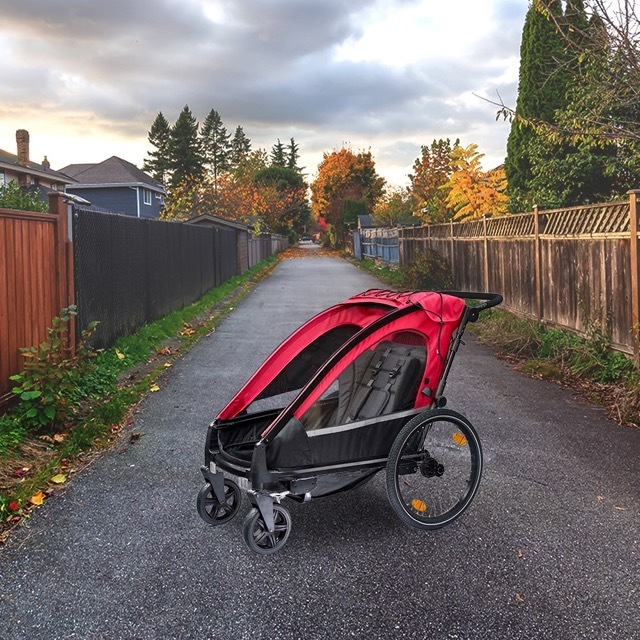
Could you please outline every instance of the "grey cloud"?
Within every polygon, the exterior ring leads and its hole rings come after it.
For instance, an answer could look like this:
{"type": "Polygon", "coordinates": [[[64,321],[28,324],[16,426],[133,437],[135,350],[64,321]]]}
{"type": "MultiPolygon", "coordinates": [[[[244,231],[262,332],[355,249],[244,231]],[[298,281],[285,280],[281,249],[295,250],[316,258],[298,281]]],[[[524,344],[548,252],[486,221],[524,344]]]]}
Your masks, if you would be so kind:
{"type": "MultiPolygon", "coordinates": [[[[174,121],[185,102],[201,121],[212,107],[218,109],[229,129],[240,123],[255,140],[285,139],[299,131],[295,139],[317,151],[329,135],[337,146],[350,139],[373,141],[385,159],[415,157],[421,144],[428,144],[432,139],[410,142],[437,131],[447,132],[436,137],[453,137],[476,131],[478,121],[493,126],[494,112],[478,99],[478,105],[454,107],[446,103],[464,92],[515,92],[512,85],[496,87],[496,79],[503,74],[505,53],[517,54],[524,10],[520,1],[504,0],[495,7],[495,29],[486,34],[467,61],[449,59],[444,55],[421,66],[408,64],[402,71],[374,63],[336,62],[332,54],[339,44],[361,35],[366,12],[376,5],[375,0],[352,2],[345,0],[225,0],[223,25],[209,20],[196,0],[112,0],[108,2],[23,0],[4,6],[0,35],[6,30],[8,43],[14,43],[14,65],[6,69],[2,102],[22,103],[34,110],[45,104],[52,117],[85,112],[123,134],[143,138],[158,110],[174,121]]],[[[416,0],[397,0],[400,5],[416,0]]]]}

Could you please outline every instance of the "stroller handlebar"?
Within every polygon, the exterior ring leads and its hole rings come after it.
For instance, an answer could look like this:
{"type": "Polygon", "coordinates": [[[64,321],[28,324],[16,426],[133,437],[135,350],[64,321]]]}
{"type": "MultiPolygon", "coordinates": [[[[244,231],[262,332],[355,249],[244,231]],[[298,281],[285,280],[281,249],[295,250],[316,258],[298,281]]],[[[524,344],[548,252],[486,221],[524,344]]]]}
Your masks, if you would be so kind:
{"type": "Polygon", "coordinates": [[[465,299],[481,300],[485,301],[480,304],[472,307],[473,311],[479,312],[499,305],[503,300],[503,296],[496,293],[490,293],[458,291],[441,291],[441,293],[454,296],[465,299]]]}

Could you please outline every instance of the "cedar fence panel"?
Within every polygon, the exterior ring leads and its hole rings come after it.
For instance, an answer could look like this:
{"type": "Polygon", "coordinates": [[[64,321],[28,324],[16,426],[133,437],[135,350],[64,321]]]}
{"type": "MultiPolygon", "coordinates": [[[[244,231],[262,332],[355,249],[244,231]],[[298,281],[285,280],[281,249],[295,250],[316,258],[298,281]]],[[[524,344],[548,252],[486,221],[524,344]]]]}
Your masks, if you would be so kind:
{"type": "Polygon", "coordinates": [[[22,370],[23,359],[19,349],[39,344],[46,338],[46,329],[51,326],[51,319],[59,314],[60,310],[70,305],[73,298],[73,282],[70,264],[71,252],[68,237],[67,207],[62,201],[62,194],[56,194],[50,197],[50,213],[43,214],[0,209],[0,406],[4,406],[11,396],[10,391],[14,384],[8,379],[22,370]]]}

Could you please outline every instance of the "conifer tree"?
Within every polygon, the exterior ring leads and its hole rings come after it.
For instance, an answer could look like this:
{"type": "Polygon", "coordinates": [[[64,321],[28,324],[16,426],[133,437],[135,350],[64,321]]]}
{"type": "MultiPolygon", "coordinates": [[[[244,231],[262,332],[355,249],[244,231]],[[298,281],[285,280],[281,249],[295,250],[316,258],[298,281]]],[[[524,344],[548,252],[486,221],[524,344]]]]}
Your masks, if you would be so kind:
{"type": "Polygon", "coordinates": [[[288,146],[286,161],[286,167],[300,173],[301,169],[298,167],[297,162],[299,158],[299,147],[294,138],[292,137],[288,146]]]}
{"type": "Polygon", "coordinates": [[[531,159],[531,146],[536,136],[534,129],[526,125],[522,120],[542,120],[553,122],[557,110],[565,106],[568,75],[563,62],[565,51],[561,36],[556,27],[556,21],[562,21],[562,7],[559,0],[533,0],[526,16],[521,42],[518,96],[516,106],[516,117],[513,122],[507,144],[507,157],[505,163],[505,171],[508,179],[509,207],[512,212],[524,211],[531,207],[531,181],[533,177],[531,159]]]}
{"type": "Polygon", "coordinates": [[[229,159],[231,167],[236,168],[251,151],[251,142],[245,133],[242,126],[238,125],[236,128],[235,132],[230,144],[230,152],[229,159]]]}
{"type": "Polygon", "coordinates": [[[270,156],[271,166],[276,166],[284,168],[288,167],[287,166],[287,161],[285,155],[285,151],[284,147],[279,138],[276,144],[273,145],[270,156]]]}
{"type": "Polygon", "coordinates": [[[175,187],[188,178],[201,178],[203,171],[202,155],[198,135],[198,122],[186,104],[172,128],[169,140],[169,157],[171,173],[171,187],[175,187]]]}
{"type": "Polygon", "coordinates": [[[142,169],[147,172],[157,181],[164,184],[169,177],[170,166],[169,149],[169,145],[171,134],[171,127],[162,112],[159,112],[154,121],[148,134],[148,141],[156,148],[148,153],[148,158],[144,161],[142,169]]]}
{"type": "Polygon", "coordinates": [[[213,177],[214,188],[217,188],[218,179],[221,173],[230,167],[230,160],[231,146],[229,140],[230,136],[227,131],[218,112],[213,108],[207,116],[203,124],[200,138],[203,152],[204,163],[211,173],[213,177]]]}

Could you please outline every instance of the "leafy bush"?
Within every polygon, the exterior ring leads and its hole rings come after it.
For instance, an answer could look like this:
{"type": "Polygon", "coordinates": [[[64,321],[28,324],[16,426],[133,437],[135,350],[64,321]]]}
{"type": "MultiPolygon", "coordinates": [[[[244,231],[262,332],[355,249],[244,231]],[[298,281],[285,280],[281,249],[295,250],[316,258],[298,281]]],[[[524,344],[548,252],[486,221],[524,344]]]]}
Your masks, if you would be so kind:
{"type": "Polygon", "coordinates": [[[20,349],[25,359],[24,371],[10,378],[17,384],[12,390],[21,401],[17,408],[17,414],[28,429],[37,431],[70,420],[76,408],[75,403],[70,401],[77,395],[77,389],[82,386],[84,377],[95,369],[92,360],[95,354],[87,345],[87,341],[98,323],[91,323],[88,329],[84,331],[74,353],[69,349],[68,328],[71,317],[77,315],[76,309],[72,306],[61,311],[59,316],[53,318],[51,327],[47,329],[47,338],[39,346],[20,349]]]}
{"type": "Polygon", "coordinates": [[[24,190],[16,181],[11,181],[0,188],[0,208],[4,208],[25,211],[31,211],[44,213],[48,212],[48,204],[43,200],[38,192],[24,190]]]}
{"type": "Polygon", "coordinates": [[[452,289],[454,285],[451,267],[447,260],[440,254],[432,250],[419,254],[413,262],[403,268],[403,285],[406,289],[431,291],[446,290],[452,289]]]}

